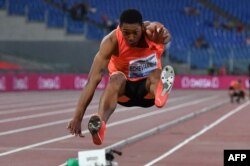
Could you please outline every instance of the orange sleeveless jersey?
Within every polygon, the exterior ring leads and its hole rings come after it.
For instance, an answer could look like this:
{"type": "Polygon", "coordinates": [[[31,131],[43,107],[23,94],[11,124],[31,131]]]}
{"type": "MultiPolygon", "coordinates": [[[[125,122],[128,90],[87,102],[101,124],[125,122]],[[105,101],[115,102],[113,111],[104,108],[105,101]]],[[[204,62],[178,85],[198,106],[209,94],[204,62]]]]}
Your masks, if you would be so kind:
{"type": "Polygon", "coordinates": [[[129,46],[126,42],[119,27],[119,25],[116,30],[116,35],[118,42],[119,51],[119,55],[112,55],[111,59],[108,65],[109,74],[111,75],[115,72],[119,71],[123,72],[126,76],[128,80],[132,81],[136,81],[142,79],[146,77],[154,70],[158,68],[162,69],[161,68],[161,56],[164,50],[164,45],[162,44],[157,44],[151,41],[145,37],[145,39],[148,45],[148,48],[144,48],[130,47],[129,46]]]}
{"type": "Polygon", "coordinates": [[[232,81],[230,84],[230,86],[237,90],[243,90],[244,88],[242,84],[241,84],[237,81],[232,81]]]}

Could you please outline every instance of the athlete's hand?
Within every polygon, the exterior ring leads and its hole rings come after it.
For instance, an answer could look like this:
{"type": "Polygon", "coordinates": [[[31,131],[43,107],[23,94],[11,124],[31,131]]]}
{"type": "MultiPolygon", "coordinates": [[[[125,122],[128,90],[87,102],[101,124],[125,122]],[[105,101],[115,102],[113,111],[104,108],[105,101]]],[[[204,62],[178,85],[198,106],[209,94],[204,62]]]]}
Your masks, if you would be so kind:
{"type": "Polygon", "coordinates": [[[171,35],[167,29],[161,24],[157,23],[150,23],[149,25],[144,28],[146,28],[145,33],[146,31],[146,35],[150,40],[156,42],[154,43],[163,44],[167,44],[171,39],[171,35]]]}
{"type": "Polygon", "coordinates": [[[81,131],[81,121],[80,120],[72,119],[69,123],[67,127],[67,128],[71,134],[76,136],[83,137],[84,137],[84,136],[81,131]]]}

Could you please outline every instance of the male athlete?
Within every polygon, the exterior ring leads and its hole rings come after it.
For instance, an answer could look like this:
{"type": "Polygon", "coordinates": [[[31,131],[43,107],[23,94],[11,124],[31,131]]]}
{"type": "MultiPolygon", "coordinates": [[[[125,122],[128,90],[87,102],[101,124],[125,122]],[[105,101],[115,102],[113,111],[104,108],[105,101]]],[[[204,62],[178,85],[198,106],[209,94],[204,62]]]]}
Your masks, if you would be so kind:
{"type": "Polygon", "coordinates": [[[229,95],[231,103],[235,102],[234,101],[234,98],[236,98],[236,102],[239,103],[240,103],[241,98],[243,100],[244,100],[246,95],[246,92],[243,86],[242,80],[240,79],[236,80],[231,81],[230,85],[228,91],[229,89],[229,95]]]}
{"type": "Polygon", "coordinates": [[[172,66],[167,66],[162,69],[161,62],[161,58],[165,45],[170,41],[171,37],[167,29],[161,24],[157,22],[143,22],[141,13],[134,9],[126,9],[120,16],[120,22],[118,27],[103,38],[98,51],[94,59],[89,75],[87,84],[83,90],[80,98],[73,118],[69,123],[68,128],[71,134],[82,137],[81,128],[81,123],[87,107],[92,100],[96,87],[103,77],[105,69],[108,68],[110,79],[100,99],[98,113],[91,117],[88,124],[88,128],[92,136],[94,144],[101,145],[103,141],[106,128],[106,124],[109,118],[114,111],[118,103],[121,105],[129,107],[133,106],[148,107],[155,105],[160,108],[164,106],[166,102],[174,81],[174,72],[172,66]]]}

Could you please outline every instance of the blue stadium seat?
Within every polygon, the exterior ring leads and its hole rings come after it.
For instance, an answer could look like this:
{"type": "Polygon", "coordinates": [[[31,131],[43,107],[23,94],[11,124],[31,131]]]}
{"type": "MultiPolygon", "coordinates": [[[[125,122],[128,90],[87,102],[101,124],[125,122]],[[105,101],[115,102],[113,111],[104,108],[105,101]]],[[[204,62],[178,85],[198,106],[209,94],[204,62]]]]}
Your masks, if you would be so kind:
{"type": "Polygon", "coordinates": [[[21,0],[23,1],[17,0],[9,0],[8,3],[9,3],[8,8],[8,13],[11,15],[24,15],[26,14],[27,6],[27,0],[21,0]]]}
{"type": "Polygon", "coordinates": [[[4,0],[0,0],[0,9],[5,8],[6,4],[6,1],[4,0]]]}
{"type": "Polygon", "coordinates": [[[29,3],[28,6],[28,20],[31,21],[41,21],[39,22],[45,21],[45,18],[46,8],[45,4],[41,3],[33,2],[34,3],[29,3]]]}
{"type": "MultiPolygon", "coordinates": [[[[244,47],[243,43],[248,33],[239,33],[234,30],[226,31],[220,28],[216,29],[213,26],[213,20],[216,15],[214,12],[194,0],[158,0],[157,2],[153,0],[130,0],[126,1],[110,0],[86,0],[85,2],[91,6],[97,8],[97,13],[88,13],[88,17],[94,22],[98,24],[102,24],[102,16],[107,15],[110,19],[114,21],[119,19],[119,15],[121,11],[127,8],[136,8],[140,10],[144,16],[144,20],[153,20],[161,22],[169,29],[173,37],[170,51],[175,57],[179,61],[187,63],[189,54],[191,55],[192,59],[191,58],[192,65],[198,68],[205,68],[209,66],[209,61],[213,56],[213,63],[218,66],[223,64],[225,60],[234,54],[241,58],[249,58],[249,48],[244,47]],[[212,51],[196,49],[193,47],[193,43],[200,34],[203,34],[208,42],[212,51]],[[192,6],[200,11],[200,16],[189,16],[184,13],[184,8],[188,6],[192,6]],[[231,47],[235,47],[235,52],[231,53],[231,47]]],[[[105,35],[105,31],[96,26],[79,21],[72,20],[68,14],[52,6],[45,3],[41,0],[0,0],[0,8],[4,8],[7,1],[9,3],[7,12],[11,15],[26,15],[29,21],[46,21],[47,27],[60,28],[66,28],[67,33],[84,35],[90,39],[100,40],[105,35]]],[[[232,0],[209,0],[215,4],[244,22],[250,24],[250,15],[249,11],[250,1],[244,0],[240,1],[232,0]]],[[[65,1],[68,8],[72,7],[74,4],[83,2],[81,0],[69,0],[65,1]]],[[[221,23],[228,22],[223,18],[219,18],[221,23]]],[[[61,0],[54,0],[54,2],[61,3],[61,0]]]]}
{"type": "Polygon", "coordinates": [[[67,33],[74,34],[82,34],[83,36],[84,30],[84,23],[83,21],[79,21],[73,20],[69,15],[67,18],[67,26],[66,30],[67,28],[67,33]]]}

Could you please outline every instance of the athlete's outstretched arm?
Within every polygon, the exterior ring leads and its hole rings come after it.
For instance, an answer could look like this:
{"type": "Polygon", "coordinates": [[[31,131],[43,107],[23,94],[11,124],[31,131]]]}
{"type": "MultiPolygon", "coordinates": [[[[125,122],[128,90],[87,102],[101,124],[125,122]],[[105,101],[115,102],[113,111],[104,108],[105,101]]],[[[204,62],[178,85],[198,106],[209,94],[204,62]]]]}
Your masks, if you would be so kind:
{"type": "Polygon", "coordinates": [[[117,46],[117,42],[115,36],[115,32],[113,31],[103,39],[101,43],[100,48],[95,57],[90,70],[87,83],[83,89],[76,108],[73,118],[68,124],[68,128],[71,134],[82,137],[84,136],[81,133],[81,123],[86,110],[93,97],[95,91],[97,86],[100,82],[106,69],[112,54],[114,54],[115,47],[117,46]]]}

